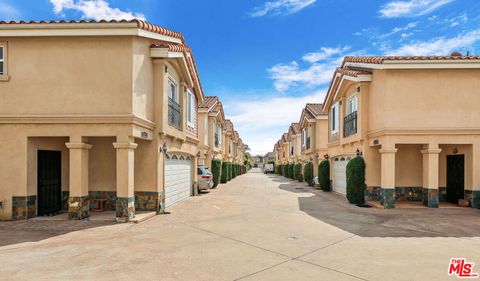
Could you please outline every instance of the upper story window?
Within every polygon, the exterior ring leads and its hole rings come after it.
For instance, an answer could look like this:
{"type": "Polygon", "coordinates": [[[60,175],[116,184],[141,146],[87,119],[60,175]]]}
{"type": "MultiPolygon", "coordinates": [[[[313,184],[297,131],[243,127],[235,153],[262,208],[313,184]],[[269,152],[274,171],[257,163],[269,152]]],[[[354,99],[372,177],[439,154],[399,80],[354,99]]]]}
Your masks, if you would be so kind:
{"type": "Polygon", "coordinates": [[[301,142],[301,146],[304,147],[305,147],[306,141],[306,135],[305,128],[302,129],[301,142]]]}
{"type": "Polygon", "coordinates": [[[347,115],[351,114],[352,113],[357,111],[358,107],[358,99],[357,95],[352,95],[347,101],[347,115]]]}
{"type": "Polygon", "coordinates": [[[344,118],[344,137],[349,137],[347,136],[353,135],[357,133],[357,115],[358,103],[358,99],[357,95],[352,95],[347,101],[347,113],[345,117],[344,118]]]}
{"type": "Polygon", "coordinates": [[[168,79],[169,89],[169,99],[177,103],[179,103],[178,85],[173,81],[174,80],[170,78],[168,79]]]}
{"type": "Polygon", "coordinates": [[[191,90],[187,90],[187,95],[186,93],[187,101],[187,125],[190,127],[194,128],[195,126],[195,121],[196,103],[196,99],[194,94],[191,90]]]}
{"type": "Polygon", "coordinates": [[[309,126],[306,131],[306,149],[310,149],[311,143],[311,127],[309,126]]]}
{"type": "Polygon", "coordinates": [[[6,75],[6,62],[5,64],[6,56],[6,47],[5,45],[0,43],[0,75],[6,75]]]}
{"type": "Polygon", "coordinates": [[[180,130],[182,121],[181,116],[181,108],[179,102],[178,85],[172,80],[174,79],[169,78],[168,81],[168,124],[180,130]]]}
{"type": "Polygon", "coordinates": [[[291,141],[289,142],[290,150],[290,155],[293,156],[294,154],[294,149],[293,142],[291,141]]]}
{"type": "Polygon", "coordinates": [[[204,141],[206,145],[209,145],[209,141],[208,137],[209,133],[208,126],[208,117],[205,118],[204,127],[204,141]]]}
{"type": "Polygon", "coordinates": [[[330,116],[330,124],[331,132],[332,134],[340,132],[339,131],[339,103],[337,102],[331,107],[330,116]]]}

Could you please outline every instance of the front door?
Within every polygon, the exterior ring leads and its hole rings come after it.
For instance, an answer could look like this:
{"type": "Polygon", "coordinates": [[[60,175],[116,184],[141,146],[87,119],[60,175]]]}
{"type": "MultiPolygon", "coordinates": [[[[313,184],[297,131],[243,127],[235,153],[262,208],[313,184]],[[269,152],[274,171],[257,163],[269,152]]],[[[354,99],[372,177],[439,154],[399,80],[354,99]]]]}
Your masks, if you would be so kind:
{"type": "Polygon", "coordinates": [[[38,216],[57,212],[61,210],[61,151],[48,151],[38,150],[38,157],[37,169],[38,177],[38,216]]]}
{"type": "Polygon", "coordinates": [[[447,194],[447,201],[458,205],[458,200],[464,198],[464,177],[465,159],[464,155],[447,155],[447,189],[446,187],[447,194]]]}

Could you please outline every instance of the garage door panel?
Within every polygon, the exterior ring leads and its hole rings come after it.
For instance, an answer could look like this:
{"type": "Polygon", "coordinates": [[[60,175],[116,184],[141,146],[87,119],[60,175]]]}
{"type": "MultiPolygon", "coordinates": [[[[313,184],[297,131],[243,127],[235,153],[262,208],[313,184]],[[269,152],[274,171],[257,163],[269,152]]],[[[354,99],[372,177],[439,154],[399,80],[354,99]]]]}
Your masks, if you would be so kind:
{"type": "Polygon", "coordinates": [[[191,196],[191,183],[192,163],[190,159],[185,160],[180,158],[176,157],[172,159],[167,159],[165,165],[165,204],[167,208],[177,203],[186,199],[191,196]]]}
{"type": "Polygon", "coordinates": [[[344,157],[339,157],[341,158],[336,158],[334,161],[334,172],[333,187],[333,191],[336,192],[343,194],[346,194],[346,168],[348,161],[348,159],[344,157]]]}

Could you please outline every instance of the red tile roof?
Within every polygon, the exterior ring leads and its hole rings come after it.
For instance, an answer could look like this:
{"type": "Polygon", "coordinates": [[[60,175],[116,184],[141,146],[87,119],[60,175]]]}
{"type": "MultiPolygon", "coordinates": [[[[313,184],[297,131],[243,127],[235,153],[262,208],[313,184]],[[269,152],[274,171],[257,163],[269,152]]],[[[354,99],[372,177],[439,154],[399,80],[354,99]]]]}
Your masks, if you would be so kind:
{"type": "Polygon", "coordinates": [[[148,31],[167,36],[179,39],[184,43],[184,38],[182,33],[170,30],[147,22],[142,20],[136,19],[127,20],[123,19],[121,20],[62,20],[58,21],[54,20],[47,21],[41,20],[43,21],[33,21],[35,20],[27,21],[0,21],[0,24],[75,24],[84,23],[88,24],[103,23],[136,23],[138,28],[143,30],[148,31]]]}
{"type": "Polygon", "coordinates": [[[225,131],[228,132],[232,132],[233,130],[233,124],[230,119],[226,119],[224,123],[225,131]]]}
{"type": "Polygon", "coordinates": [[[418,60],[480,60],[480,56],[461,56],[463,55],[455,56],[450,55],[448,56],[346,56],[342,65],[343,65],[347,62],[358,63],[377,64],[381,64],[387,61],[392,61],[407,60],[411,61],[418,60]]]}
{"type": "Polygon", "coordinates": [[[291,126],[292,130],[294,134],[298,134],[300,132],[300,128],[299,123],[292,123],[291,126]]]}
{"type": "Polygon", "coordinates": [[[210,108],[219,100],[217,96],[205,96],[203,101],[199,106],[200,108],[204,108],[208,109],[210,108]]]}
{"type": "Polygon", "coordinates": [[[165,48],[172,52],[181,52],[183,53],[189,69],[189,71],[194,81],[194,82],[198,83],[199,86],[203,96],[204,94],[202,85],[201,85],[198,71],[191,48],[186,45],[175,44],[171,43],[167,43],[161,42],[163,43],[155,44],[151,44],[150,48],[165,48]],[[190,53],[190,56],[186,55],[190,53]]]}
{"type": "Polygon", "coordinates": [[[323,104],[319,103],[307,103],[305,108],[306,110],[311,112],[314,117],[317,117],[321,115],[328,115],[328,113],[323,111],[323,104]]]}

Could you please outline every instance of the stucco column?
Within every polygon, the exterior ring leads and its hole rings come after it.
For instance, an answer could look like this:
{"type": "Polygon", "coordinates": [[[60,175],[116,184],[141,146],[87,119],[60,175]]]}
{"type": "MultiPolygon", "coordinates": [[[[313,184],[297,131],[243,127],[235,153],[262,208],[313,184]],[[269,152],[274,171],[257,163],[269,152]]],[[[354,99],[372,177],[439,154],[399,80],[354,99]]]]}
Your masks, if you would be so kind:
{"type": "Polygon", "coordinates": [[[117,187],[116,212],[116,217],[117,221],[128,221],[135,216],[134,177],[134,151],[138,145],[132,142],[116,142],[112,144],[116,150],[116,183],[117,187]]]}
{"type": "Polygon", "coordinates": [[[381,202],[385,209],[391,208],[395,208],[395,155],[398,149],[391,147],[393,148],[383,148],[378,151],[381,153],[381,202]]]}
{"type": "Polygon", "coordinates": [[[480,141],[475,141],[472,146],[472,150],[471,163],[469,168],[468,161],[465,167],[466,171],[469,171],[466,169],[471,169],[470,173],[472,178],[471,181],[471,186],[465,186],[465,199],[470,201],[470,205],[472,208],[476,208],[480,209],[480,141]]]}
{"type": "Polygon", "coordinates": [[[436,144],[434,145],[430,144],[426,149],[420,150],[423,155],[423,204],[430,208],[438,208],[439,204],[439,155],[441,151],[436,144]]]}
{"type": "Polygon", "coordinates": [[[81,142],[81,139],[70,138],[70,142],[66,143],[67,148],[69,148],[69,188],[68,211],[68,218],[71,220],[77,220],[89,217],[90,204],[88,191],[89,192],[88,184],[89,184],[88,168],[89,150],[93,147],[89,144],[81,142]]]}

